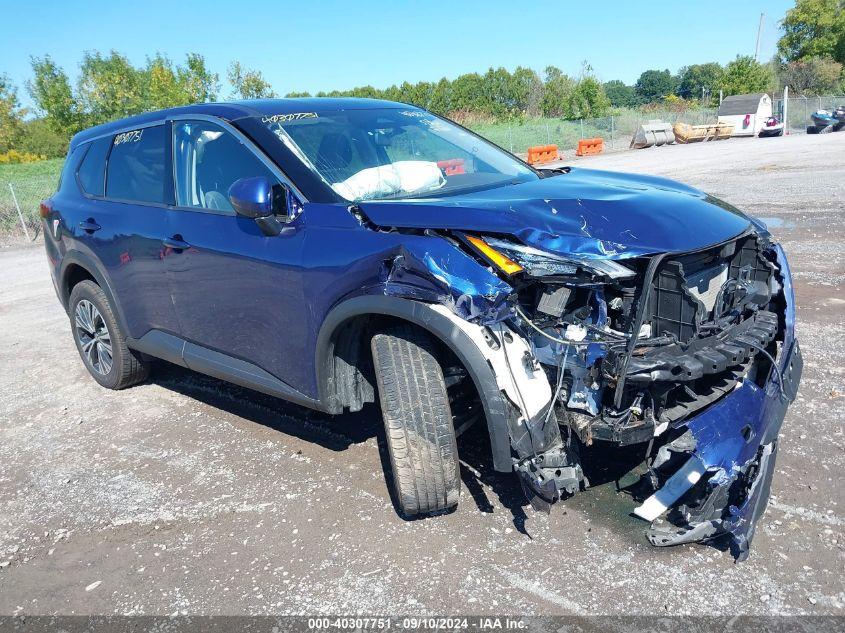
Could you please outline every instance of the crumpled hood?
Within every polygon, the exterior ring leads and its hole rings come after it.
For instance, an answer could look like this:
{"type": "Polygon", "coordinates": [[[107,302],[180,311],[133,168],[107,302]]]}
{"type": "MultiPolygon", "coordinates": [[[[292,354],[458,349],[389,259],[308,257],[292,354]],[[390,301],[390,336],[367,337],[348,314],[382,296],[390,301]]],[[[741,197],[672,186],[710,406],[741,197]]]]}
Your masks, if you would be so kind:
{"type": "Polygon", "coordinates": [[[564,254],[619,259],[661,252],[679,252],[699,249],[725,241],[746,231],[752,224],[762,227],[735,208],[694,188],[664,178],[573,168],[570,173],[530,182],[450,197],[395,201],[373,201],[361,203],[360,208],[373,223],[384,227],[448,229],[485,233],[511,234],[530,246],[564,254]]]}

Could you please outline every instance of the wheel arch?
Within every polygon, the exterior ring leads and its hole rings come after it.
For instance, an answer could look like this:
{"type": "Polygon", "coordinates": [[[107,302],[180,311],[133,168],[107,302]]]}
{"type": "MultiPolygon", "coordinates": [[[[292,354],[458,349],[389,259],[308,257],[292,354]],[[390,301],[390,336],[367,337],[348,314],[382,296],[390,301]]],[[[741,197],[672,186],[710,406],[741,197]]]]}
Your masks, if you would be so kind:
{"type": "Polygon", "coordinates": [[[319,399],[329,412],[340,413],[344,405],[335,374],[335,357],[338,338],[345,326],[356,319],[378,317],[391,317],[395,320],[408,322],[425,330],[458,358],[473,381],[482,402],[491,442],[495,470],[502,472],[511,472],[513,467],[511,459],[507,412],[493,370],[473,341],[448,318],[432,309],[430,305],[415,300],[379,295],[368,295],[348,299],[332,309],[323,322],[318,335],[315,353],[315,361],[319,399]]]}
{"type": "Polygon", "coordinates": [[[67,312],[70,308],[69,301],[73,286],[85,279],[92,280],[102,289],[109,301],[119,325],[124,332],[128,332],[122,309],[113,291],[106,274],[92,258],[78,251],[69,251],[63,256],[59,275],[59,289],[61,302],[67,312]]]}

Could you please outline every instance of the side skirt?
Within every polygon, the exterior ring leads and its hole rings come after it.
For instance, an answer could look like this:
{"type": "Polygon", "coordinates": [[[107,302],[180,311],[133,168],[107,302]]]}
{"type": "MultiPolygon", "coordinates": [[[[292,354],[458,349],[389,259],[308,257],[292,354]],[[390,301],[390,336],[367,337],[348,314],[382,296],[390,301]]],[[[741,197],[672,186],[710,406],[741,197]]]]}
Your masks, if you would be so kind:
{"type": "Polygon", "coordinates": [[[216,378],[303,406],[320,411],[326,410],[322,403],[303,394],[258,366],[243,360],[187,341],[177,336],[158,330],[151,330],[139,339],[127,339],[127,345],[132,349],[216,378]]]}

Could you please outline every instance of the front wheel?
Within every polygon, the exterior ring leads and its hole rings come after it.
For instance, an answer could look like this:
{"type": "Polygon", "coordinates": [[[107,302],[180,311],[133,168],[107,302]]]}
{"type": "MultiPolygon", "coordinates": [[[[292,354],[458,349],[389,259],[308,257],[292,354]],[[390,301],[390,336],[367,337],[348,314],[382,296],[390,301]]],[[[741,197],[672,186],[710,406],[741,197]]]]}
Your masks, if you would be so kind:
{"type": "Polygon", "coordinates": [[[119,327],[108,299],[100,287],[92,281],[85,280],[74,286],[69,299],[71,326],[78,351],[88,371],[101,386],[111,389],[122,389],[141,382],[147,378],[149,372],[147,364],[133,351],[126,346],[125,337],[119,327]]]}
{"type": "Polygon", "coordinates": [[[445,511],[457,506],[460,490],[459,465],[455,431],[443,371],[435,356],[435,346],[428,335],[410,326],[399,326],[373,336],[371,346],[397,502],[406,517],[445,511]]]}

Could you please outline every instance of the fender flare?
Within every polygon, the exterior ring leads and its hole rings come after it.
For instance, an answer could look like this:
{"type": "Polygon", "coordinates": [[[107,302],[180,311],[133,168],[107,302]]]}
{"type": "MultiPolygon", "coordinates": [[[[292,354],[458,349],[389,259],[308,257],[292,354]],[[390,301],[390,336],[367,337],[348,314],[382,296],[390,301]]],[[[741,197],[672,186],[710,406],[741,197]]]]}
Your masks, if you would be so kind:
{"type": "Polygon", "coordinates": [[[335,397],[330,367],[334,348],[333,337],[343,323],[354,317],[372,315],[392,316],[412,323],[426,330],[454,353],[466,369],[478,390],[484,410],[491,442],[494,470],[501,472],[512,472],[513,468],[508,427],[508,413],[492,369],[474,342],[449,319],[433,310],[428,304],[414,300],[380,295],[367,295],[349,299],[335,306],[325,318],[318,334],[315,355],[319,399],[330,412],[340,412],[341,406],[335,397]]]}
{"type": "Polygon", "coordinates": [[[65,253],[62,259],[58,277],[60,298],[67,313],[70,294],[67,287],[67,280],[71,266],[76,265],[86,270],[95,280],[106,295],[114,312],[121,330],[129,337],[129,332],[122,308],[117,299],[105,270],[94,258],[77,250],[70,250],[65,253]]]}

